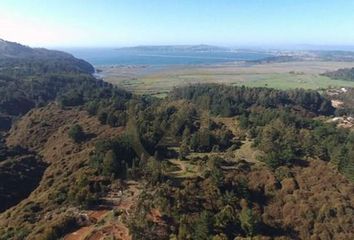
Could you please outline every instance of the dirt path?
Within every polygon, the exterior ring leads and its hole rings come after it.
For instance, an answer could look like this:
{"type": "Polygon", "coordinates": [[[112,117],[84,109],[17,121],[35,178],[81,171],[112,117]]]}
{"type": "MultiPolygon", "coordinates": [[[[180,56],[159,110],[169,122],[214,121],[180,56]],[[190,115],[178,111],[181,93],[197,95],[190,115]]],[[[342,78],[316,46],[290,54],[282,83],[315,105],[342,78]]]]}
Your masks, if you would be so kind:
{"type": "Polygon", "coordinates": [[[213,118],[212,117],[213,121],[221,123],[225,125],[235,136],[239,135],[238,124],[236,119],[232,117],[216,117],[218,118],[213,118]]]}
{"type": "Polygon", "coordinates": [[[249,140],[245,140],[247,141],[244,141],[240,148],[238,149],[234,152],[237,160],[243,160],[251,163],[258,164],[264,164],[258,160],[258,156],[260,156],[260,151],[256,150],[257,149],[252,148],[253,141],[249,140]]]}
{"type": "MultiPolygon", "coordinates": [[[[89,225],[91,226],[86,226],[82,227],[76,231],[65,236],[64,239],[65,240],[84,240],[94,229],[94,225],[89,225]]],[[[92,219],[96,222],[100,221],[102,219],[107,215],[109,211],[107,210],[98,210],[96,211],[92,210],[94,211],[89,211],[88,215],[90,219],[92,219]]]]}
{"type": "MultiPolygon", "coordinates": [[[[129,229],[127,227],[122,221],[121,216],[124,215],[128,217],[137,200],[139,195],[141,192],[141,187],[139,183],[134,181],[127,181],[128,187],[123,193],[120,201],[114,205],[110,204],[101,207],[108,209],[106,210],[93,210],[88,213],[90,218],[94,218],[96,223],[101,221],[105,221],[103,225],[97,226],[99,225],[94,224],[87,226],[82,227],[76,231],[65,236],[63,240],[102,240],[108,237],[113,237],[118,240],[131,240],[131,237],[129,233],[129,229]],[[111,210],[121,210],[122,214],[118,218],[110,217],[111,210]]],[[[107,197],[105,202],[109,202],[107,197]]],[[[117,201],[112,201],[113,203],[117,201]]]]}
{"type": "Polygon", "coordinates": [[[173,159],[171,159],[168,161],[175,165],[179,168],[181,169],[171,172],[170,173],[170,174],[177,175],[181,175],[185,173],[186,171],[186,165],[181,162],[181,160],[173,159]]]}
{"type": "Polygon", "coordinates": [[[187,160],[183,161],[178,159],[169,159],[169,162],[175,165],[181,169],[174,171],[170,172],[169,174],[179,178],[194,178],[200,176],[201,172],[199,166],[192,164],[187,160]]]}
{"type": "Polygon", "coordinates": [[[91,226],[86,226],[88,227],[83,227],[78,230],[77,231],[70,234],[64,237],[64,240],[84,240],[84,239],[87,235],[88,233],[92,231],[91,226]]]}

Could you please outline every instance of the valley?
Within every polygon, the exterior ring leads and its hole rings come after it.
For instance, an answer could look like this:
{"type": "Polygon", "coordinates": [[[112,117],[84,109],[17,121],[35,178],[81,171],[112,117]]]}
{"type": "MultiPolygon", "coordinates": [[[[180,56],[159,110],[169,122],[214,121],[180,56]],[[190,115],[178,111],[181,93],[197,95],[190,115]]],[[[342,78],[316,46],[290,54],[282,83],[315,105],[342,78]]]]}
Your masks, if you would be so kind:
{"type": "Polygon", "coordinates": [[[354,31],[354,1],[342,0],[331,1],[231,0],[153,0],[108,1],[68,0],[0,0],[0,240],[354,240],[354,31]]]}
{"type": "Polygon", "coordinates": [[[133,92],[137,94],[150,94],[157,96],[164,97],[175,87],[179,87],[192,84],[205,83],[216,83],[234,86],[265,87],[281,89],[305,88],[306,89],[324,89],[330,87],[354,87],[354,83],[349,81],[340,80],[334,81],[328,77],[321,74],[331,71],[344,68],[352,68],[354,65],[352,61],[342,61],[306,60],[301,61],[253,63],[241,62],[203,65],[171,66],[158,67],[154,66],[98,66],[100,71],[99,76],[106,81],[133,92]]]}
{"type": "Polygon", "coordinates": [[[347,117],[354,113],[351,71],[337,69],[352,67],[351,62],[309,61],[272,63],[234,64],[177,68],[142,75],[142,84],[131,85],[130,74],[140,74],[138,69],[129,69],[125,80],[106,80],[112,83],[93,78],[93,66],[64,53],[39,50],[4,41],[0,57],[4,65],[0,72],[0,116],[5,124],[1,127],[0,156],[0,201],[5,203],[0,216],[0,240],[7,240],[102,240],[106,239],[137,240],[171,240],[296,239],[353,239],[354,179],[354,139],[352,127],[344,127],[330,119],[347,117]],[[345,80],[332,79],[345,74],[345,80]],[[301,79],[305,82],[294,87],[301,79]],[[327,76],[319,75],[330,70],[327,76]],[[324,83],[333,84],[331,89],[324,83]],[[333,100],[342,104],[333,105],[333,100]]]}

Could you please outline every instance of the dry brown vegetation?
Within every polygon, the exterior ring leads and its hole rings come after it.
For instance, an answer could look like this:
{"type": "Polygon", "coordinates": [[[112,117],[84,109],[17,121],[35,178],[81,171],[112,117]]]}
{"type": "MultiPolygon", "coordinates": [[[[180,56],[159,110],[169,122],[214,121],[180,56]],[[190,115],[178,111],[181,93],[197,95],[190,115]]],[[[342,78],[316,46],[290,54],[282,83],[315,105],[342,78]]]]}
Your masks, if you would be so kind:
{"type": "MultiPolygon", "coordinates": [[[[215,117],[209,118],[202,109],[203,114],[195,116],[194,126],[214,125],[213,134],[230,131],[233,135],[228,136],[234,140],[239,141],[241,145],[234,149],[211,152],[191,152],[182,160],[170,161],[181,170],[171,168],[170,176],[177,178],[183,186],[196,181],[203,190],[210,190],[210,199],[205,202],[205,206],[213,202],[214,193],[212,179],[203,175],[208,165],[208,159],[214,157],[224,157],[228,163],[220,168],[224,175],[224,182],[231,185],[239,179],[245,179],[250,196],[246,205],[243,196],[237,196],[236,205],[239,216],[247,204],[268,228],[254,234],[268,240],[272,237],[280,239],[352,239],[354,235],[352,228],[354,221],[354,186],[333,167],[330,163],[315,159],[305,159],[290,166],[281,166],[272,170],[257,158],[257,150],[252,146],[253,140],[248,139],[245,130],[241,129],[236,117],[215,117]]],[[[57,231],[67,239],[102,239],[113,236],[119,239],[132,239],[129,230],[122,219],[134,212],[130,210],[136,202],[140,191],[137,187],[128,188],[124,200],[113,206],[108,207],[104,212],[100,210],[84,211],[78,207],[60,201],[60,195],[68,192],[70,188],[78,183],[80,178],[93,172],[88,166],[90,155],[95,148],[95,143],[102,139],[111,139],[125,132],[125,127],[113,128],[107,125],[103,125],[94,117],[90,116],[78,107],[63,108],[53,103],[45,107],[32,110],[27,114],[10,130],[6,139],[7,145],[12,146],[20,145],[38,153],[48,165],[41,182],[28,198],[0,215],[0,225],[6,232],[17,231],[26,231],[28,239],[53,239],[52,231],[57,231]],[[77,143],[67,135],[70,129],[74,124],[80,124],[86,136],[84,141],[77,143]],[[84,213],[88,215],[88,221],[80,221],[84,213]],[[123,210],[123,214],[114,215],[114,210],[123,210]]],[[[169,225],[164,222],[166,212],[154,205],[154,197],[148,199],[145,194],[145,201],[152,209],[145,209],[155,227],[148,230],[156,229],[163,240],[169,232],[169,225]]],[[[176,111],[176,117],[169,119],[180,120],[188,108],[195,107],[192,103],[180,100],[158,108],[163,114],[165,107],[176,111]]],[[[197,193],[203,194],[200,188],[191,187],[190,192],[186,186],[187,207],[196,207],[192,197],[197,193]]],[[[138,140],[137,126],[130,121],[128,126],[138,140]]],[[[147,188],[148,194],[152,194],[166,183],[159,182],[151,191],[147,188]]],[[[168,130],[172,132],[175,126],[166,124],[168,130]]],[[[247,236],[241,231],[240,236],[247,236]]]]}
{"type": "Polygon", "coordinates": [[[272,196],[264,207],[264,212],[262,216],[264,222],[270,225],[278,225],[285,229],[291,229],[296,232],[299,239],[353,239],[354,235],[353,227],[354,221],[354,186],[346,179],[328,164],[320,160],[312,159],[308,161],[308,166],[289,168],[286,167],[278,169],[274,176],[270,171],[264,168],[254,170],[247,174],[248,183],[250,188],[257,190],[262,189],[267,195],[272,196]]]}
{"type": "Polygon", "coordinates": [[[80,211],[75,208],[68,208],[56,201],[59,195],[68,191],[69,187],[75,183],[81,175],[85,175],[85,171],[89,171],[86,166],[96,141],[100,139],[111,138],[122,133],[123,128],[112,128],[107,125],[100,124],[97,118],[89,116],[86,112],[76,108],[62,109],[57,105],[53,103],[45,107],[37,109],[31,111],[18,122],[9,133],[7,140],[7,145],[20,145],[36,151],[42,156],[43,160],[49,164],[37,189],[31,193],[29,197],[16,206],[1,214],[0,219],[0,225],[8,231],[12,229],[20,229],[24,231],[30,232],[27,239],[43,239],[47,237],[53,229],[52,227],[62,224],[69,220],[78,216],[80,211]],[[68,131],[72,124],[80,124],[83,128],[88,137],[86,141],[80,144],[74,143],[68,136],[68,131]],[[25,210],[30,208],[34,203],[37,207],[36,212],[25,210]]]}

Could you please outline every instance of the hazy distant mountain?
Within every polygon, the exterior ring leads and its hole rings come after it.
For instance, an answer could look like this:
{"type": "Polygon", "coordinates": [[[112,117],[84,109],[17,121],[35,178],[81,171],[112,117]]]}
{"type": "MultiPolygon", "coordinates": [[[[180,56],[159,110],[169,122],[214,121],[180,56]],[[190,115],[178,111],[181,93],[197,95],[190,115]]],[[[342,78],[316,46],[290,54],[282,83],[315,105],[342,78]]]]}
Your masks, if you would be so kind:
{"type": "Polygon", "coordinates": [[[0,56],[1,58],[5,57],[10,58],[17,58],[36,57],[40,57],[61,58],[72,58],[73,56],[67,53],[58,51],[43,49],[45,48],[32,48],[13,42],[6,41],[2,39],[0,39],[0,56]]]}
{"type": "Polygon", "coordinates": [[[15,57],[17,58],[22,56],[26,56],[34,54],[34,49],[32,49],[30,48],[17,43],[11,42],[6,41],[2,39],[0,39],[0,56],[1,58],[8,57],[15,57]]]}
{"type": "Polygon", "coordinates": [[[203,44],[199,45],[169,45],[149,46],[143,46],[127,47],[116,49],[119,50],[140,51],[148,51],[169,52],[221,52],[230,51],[230,49],[229,48],[210,45],[206,45],[203,44]]]}

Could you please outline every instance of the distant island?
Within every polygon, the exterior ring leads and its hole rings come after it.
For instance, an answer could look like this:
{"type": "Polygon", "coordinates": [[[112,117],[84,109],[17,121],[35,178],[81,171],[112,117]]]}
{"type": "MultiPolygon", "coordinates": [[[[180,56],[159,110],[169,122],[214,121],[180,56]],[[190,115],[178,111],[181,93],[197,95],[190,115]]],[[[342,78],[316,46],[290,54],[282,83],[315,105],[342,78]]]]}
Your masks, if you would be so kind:
{"type": "Polygon", "coordinates": [[[202,44],[199,45],[156,45],[152,46],[146,45],[141,46],[125,47],[116,49],[116,50],[123,51],[144,51],[151,52],[149,51],[170,52],[227,52],[232,50],[229,48],[210,45],[202,44]]]}

